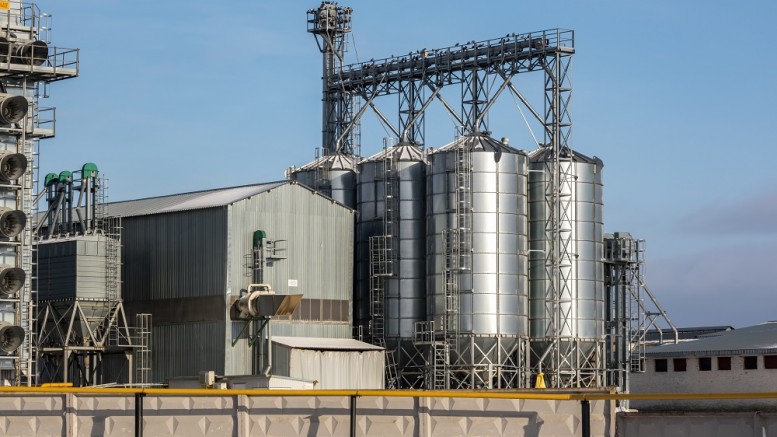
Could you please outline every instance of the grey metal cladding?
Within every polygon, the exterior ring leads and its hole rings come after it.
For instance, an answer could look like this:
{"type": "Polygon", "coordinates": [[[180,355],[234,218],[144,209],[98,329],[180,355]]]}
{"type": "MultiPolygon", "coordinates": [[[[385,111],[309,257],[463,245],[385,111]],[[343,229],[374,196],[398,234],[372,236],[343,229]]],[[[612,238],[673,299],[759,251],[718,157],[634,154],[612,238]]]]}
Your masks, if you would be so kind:
{"type": "Polygon", "coordinates": [[[276,292],[281,294],[302,293],[306,298],[350,300],[353,287],[352,282],[353,236],[354,212],[347,208],[296,184],[288,184],[231,205],[231,239],[229,272],[230,278],[228,289],[233,295],[249,285],[250,279],[246,274],[245,257],[251,253],[253,233],[258,230],[264,230],[268,240],[285,240],[279,244],[286,248],[281,254],[285,259],[272,260],[264,268],[264,281],[270,284],[276,292]]]}
{"type": "Polygon", "coordinates": [[[203,370],[213,370],[218,374],[224,374],[225,369],[224,353],[225,326],[223,321],[205,322],[156,326],[152,327],[152,348],[154,356],[152,372],[156,381],[164,381],[168,378],[175,376],[196,376],[203,370]]]}
{"type": "Polygon", "coordinates": [[[224,295],[226,284],[227,246],[227,221],[226,206],[169,213],[127,217],[123,219],[122,240],[123,244],[122,255],[123,263],[122,276],[125,301],[176,298],[196,296],[224,295]]]}

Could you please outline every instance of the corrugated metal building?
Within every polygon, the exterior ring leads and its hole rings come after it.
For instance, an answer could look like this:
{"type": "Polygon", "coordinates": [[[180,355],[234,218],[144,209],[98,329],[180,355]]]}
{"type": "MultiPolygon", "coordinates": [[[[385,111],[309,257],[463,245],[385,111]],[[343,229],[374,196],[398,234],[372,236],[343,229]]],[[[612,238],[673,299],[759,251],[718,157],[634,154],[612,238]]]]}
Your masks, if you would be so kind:
{"type": "Polygon", "coordinates": [[[297,337],[283,337],[273,336],[273,374],[306,381],[314,381],[318,389],[383,389],[385,381],[385,353],[384,348],[352,339],[311,338],[297,337]]]}
{"type": "Polygon", "coordinates": [[[254,232],[260,230],[274,245],[277,254],[263,263],[263,278],[278,294],[303,293],[305,298],[292,316],[273,319],[273,335],[342,338],[351,338],[352,254],[353,246],[354,211],[295,182],[277,182],[196,192],[114,203],[107,206],[107,215],[122,217],[123,296],[128,314],[149,313],[153,314],[152,355],[153,381],[161,382],[172,376],[195,375],[204,370],[212,370],[221,375],[251,374],[251,354],[245,338],[239,338],[244,323],[229,321],[229,302],[251,283],[250,259],[254,232]]]}

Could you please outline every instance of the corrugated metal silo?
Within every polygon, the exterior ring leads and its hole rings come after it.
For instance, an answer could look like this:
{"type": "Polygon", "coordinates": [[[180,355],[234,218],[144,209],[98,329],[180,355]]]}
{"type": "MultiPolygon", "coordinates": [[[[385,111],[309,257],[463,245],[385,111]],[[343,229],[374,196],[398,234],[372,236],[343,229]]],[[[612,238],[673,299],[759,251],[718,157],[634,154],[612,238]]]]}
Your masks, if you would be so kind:
{"type": "MultiPolygon", "coordinates": [[[[527,155],[487,136],[471,135],[462,137],[428,155],[430,174],[427,178],[428,303],[434,322],[434,338],[446,338],[449,356],[445,386],[452,388],[503,387],[520,387],[525,385],[528,349],[526,345],[528,336],[527,179],[527,155]]],[[[436,381],[432,389],[442,385],[436,381]]],[[[435,347],[440,348],[439,342],[435,340],[435,347]]]]}
{"type": "Polygon", "coordinates": [[[352,155],[337,153],[319,158],[291,172],[291,179],[316,190],[351,208],[356,208],[356,175],[354,169],[357,158],[352,155]]]}
{"type": "Polygon", "coordinates": [[[591,158],[576,152],[565,151],[559,160],[562,177],[570,182],[560,184],[559,194],[561,207],[557,213],[561,244],[566,246],[571,262],[559,261],[560,278],[556,287],[556,303],[547,293],[552,285],[548,280],[547,251],[553,250],[548,240],[550,211],[547,200],[552,169],[552,157],[550,149],[542,148],[531,153],[531,171],[529,176],[530,282],[531,331],[533,366],[541,364],[550,384],[560,387],[597,385],[604,368],[602,349],[605,319],[605,308],[603,254],[602,174],[603,162],[596,157],[591,158]]]}
{"type": "Polygon", "coordinates": [[[423,362],[418,360],[422,357],[413,345],[415,323],[426,320],[425,185],[426,164],[423,153],[416,145],[401,143],[372,156],[359,164],[357,205],[358,215],[356,237],[356,263],[357,275],[355,299],[358,324],[367,329],[372,341],[377,344],[385,339],[388,350],[396,350],[401,387],[412,387],[420,383],[423,362]]]}

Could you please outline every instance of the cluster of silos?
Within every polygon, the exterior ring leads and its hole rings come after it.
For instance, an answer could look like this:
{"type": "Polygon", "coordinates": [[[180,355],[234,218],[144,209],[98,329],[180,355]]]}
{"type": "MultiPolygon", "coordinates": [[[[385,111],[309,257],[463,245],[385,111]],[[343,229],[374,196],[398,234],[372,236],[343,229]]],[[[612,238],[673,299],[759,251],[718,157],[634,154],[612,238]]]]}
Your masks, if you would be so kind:
{"type": "Polygon", "coordinates": [[[353,158],[336,155],[322,158],[294,172],[292,177],[311,186],[324,174],[333,179],[328,194],[342,203],[356,205],[354,324],[368,334],[374,320],[370,305],[375,285],[370,239],[391,233],[387,249],[392,259],[391,272],[383,272],[382,332],[387,347],[396,351],[400,387],[419,387],[418,380],[432,378],[434,355],[432,343],[446,343],[446,387],[527,387],[536,369],[565,373],[598,372],[602,361],[595,356],[603,342],[605,313],[602,255],[602,161],[569,151],[559,162],[569,183],[563,185],[559,196],[566,209],[557,223],[572,261],[553,270],[548,264],[551,234],[549,197],[553,159],[549,148],[541,148],[528,155],[488,136],[476,134],[461,137],[449,144],[426,153],[404,142],[354,164],[353,158]],[[417,342],[416,322],[432,322],[427,343],[420,347],[417,342]],[[550,275],[557,273],[565,282],[556,288],[563,293],[549,298],[550,275]],[[389,176],[396,178],[396,192],[387,193],[389,176]],[[426,370],[421,369],[418,357],[425,359],[426,370]]]}
{"type": "Polygon", "coordinates": [[[601,385],[604,372],[603,348],[605,327],[605,301],[603,251],[602,161],[573,151],[563,151],[554,164],[560,166],[556,181],[553,174],[554,158],[549,148],[542,148],[531,153],[529,183],[530,287],[529,291],[533,366],[547,371],[552,386],[576,387],[601,385]],[[553,201],[553,186],[558,187],[553,201]],[[555,202],[555,211],[550,209],[555,202]]]}

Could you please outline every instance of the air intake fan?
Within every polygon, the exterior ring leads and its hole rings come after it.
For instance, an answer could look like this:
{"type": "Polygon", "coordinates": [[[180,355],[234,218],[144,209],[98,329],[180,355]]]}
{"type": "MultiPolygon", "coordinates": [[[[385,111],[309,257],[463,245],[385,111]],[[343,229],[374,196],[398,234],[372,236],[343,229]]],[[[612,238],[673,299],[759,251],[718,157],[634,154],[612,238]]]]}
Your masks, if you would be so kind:
{"type": "Polygon", "coordinates": [[[21,211],[8,208],[0,208],[0,237],[13,238],[20,234],[25,227],[26,223],[26,215],[21,211]]]}
{"type": "Polygon", "coordinates": [[[16,294],[23,286],[26,279],[26,275],[23,269],[7,265],[0,265],[0,296],[8,296],[16,294]]]}
{"type": "Polygon", "coordinates": [[[0,62],[8,62],[8,56],[11,52],[11,44],[6,37],[0,36],[0,62]]]}
{"type": "Polygon", "coordinates": [[[0,351],[7,353],[13,352],[20,347],[25,337],[25,330],[19,326],[9,324],[9,323],[0,321],[0,351]]]}
{"type": "Polygon", "coordinates": [[[10,181],[12,180],[16,180],[23,176],[27,168],[28,161],[26,157],[22,154],[6,151],[4,152],[0,152],[0,180],[10,181]]]}
{"type": "Polygon", "coordinates": [[[29,105],[27,99],[22,96],[14,96],[7,94],[0,94],[0,124],[9,125],[18,122],[27,114],[29,105]]]}
{"type": "Polygon", "coordinates": [[[13,62],[21,64],[39,66],[45,62],[48,56],[48,46],[45,42],[37,40],[32,41],[18,42],[14,45],[13,62]]]}

